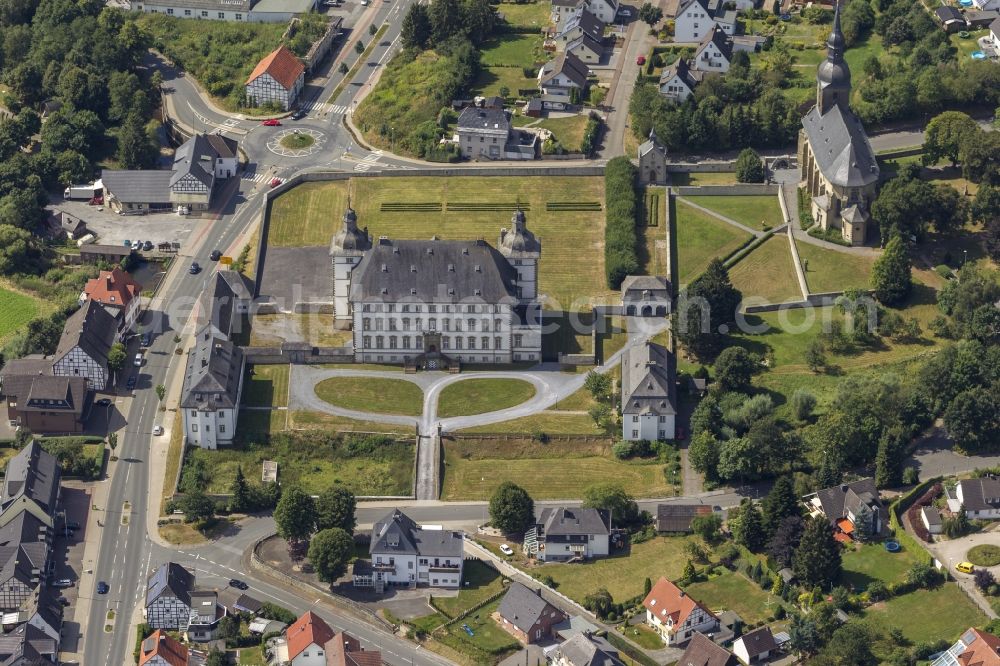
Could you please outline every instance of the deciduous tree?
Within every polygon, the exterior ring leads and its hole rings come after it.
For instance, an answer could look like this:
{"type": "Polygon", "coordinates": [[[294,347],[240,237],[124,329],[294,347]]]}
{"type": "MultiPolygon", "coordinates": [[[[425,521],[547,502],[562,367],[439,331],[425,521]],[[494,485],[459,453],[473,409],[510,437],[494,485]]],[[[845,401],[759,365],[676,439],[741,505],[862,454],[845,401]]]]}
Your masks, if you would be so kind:
{"type": "Polygon", "coordinates": [[[980,131],[975,121],[965,113],[954,111],[946,111],[931,119],[926,128],[922,160],[924,164],[932,165],[945,158],[949,159],[953,166],[958,162],[960,149],[969,136],[974,136],[980,131]]]}
{"type": "Polygon", "coordinates": [[[610,511],[614,522],[621,524],[628,524],[634,522],[638,517],[638,507],[635,501],[624,489],[620,484],[613,482],[603,482],[590,485],[583,491],[583,506],[589,508],[596,508],[610,511]]]}
{"type": "Polygon", "coordinates": [[[766,172],[760,156],[757,152],[750,148],[746,148],[739,153],[736,162],[736,173],[737,181],[743,183],[764,183],[766,172]]]}
{"type": "Polygon", "coordinates": [[[507,481],[500,484],[494,492],[490,499],[489,510],[492,526],[507,534],[513,534],[523,532],[530,528],[534,523],[534,503],[527,491],[512,482],[507,481]]]}
{"type": "Polygon", "coordinates": [[[316,530],[323,530],[339,528],[352,535],[356,526],[355,512],[356,508],[356,497],[344,484],[335,483],[327,488],[321,493],[316,501],[316,530]]]}
{"type": "Polygon", "coordinates": [[[716,387],[720,392],[747,392],[750,388],[752,377],[762,369],[759,357],[738,346],[724,348],[715,361],[713,368],[716,387]]]}
{"type": "Polygon", "coordinates": [[[353,538],[344,530],[337,527],[320,531],[312,537],[308,550],[308,559],[317,572],[321,581],[331,583],[335,581],[346,573],[348,563],[353,553],[353,538]]]}
{"type": "Polygon", "coordinates": [[[274,513],[274,517],[278,534],[290,544],[296,544],[307,539],[313,532],[315,528],[316,511],[313,499],[298,486],[293,486],[283,491],[274,513]]]}

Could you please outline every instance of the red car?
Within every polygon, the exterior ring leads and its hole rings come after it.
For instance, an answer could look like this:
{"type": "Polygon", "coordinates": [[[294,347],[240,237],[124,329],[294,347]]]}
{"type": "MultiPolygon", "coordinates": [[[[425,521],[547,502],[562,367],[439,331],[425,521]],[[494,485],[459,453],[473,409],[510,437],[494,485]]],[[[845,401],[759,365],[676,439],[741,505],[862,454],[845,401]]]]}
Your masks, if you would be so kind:
{"type": "Polygon", "coordinates": [[[270,182],[270,187],[273,188],[278,186],[282,184],[282,180],[283,179],[275,177],[277,178],[273,178],[270,182]]]}
{"type": "Polygon", "coordinates": [[[263,121],[262,126],[274,127],[281,126],[281,122],[276,119],[270,119],[263,121]]]}
{"type": "Polygon", "coordinates": [[[636,64],[639,66],[643,66],[646,62],[646,57],[643,55],[639,55],[636,60],[636,64]]]}

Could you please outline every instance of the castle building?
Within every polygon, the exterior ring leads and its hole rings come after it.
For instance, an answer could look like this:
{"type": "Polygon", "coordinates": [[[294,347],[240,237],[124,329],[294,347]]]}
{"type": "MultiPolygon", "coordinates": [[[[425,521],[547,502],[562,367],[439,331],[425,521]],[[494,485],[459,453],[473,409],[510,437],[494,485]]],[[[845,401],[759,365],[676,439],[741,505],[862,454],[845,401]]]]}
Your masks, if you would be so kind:
{"type": "Polygon", "coordinates": [[[879,172],[877,161],[862,124],[849,107],[851,84],[850,70],[844,58],[845,42],[840,23],[840,8],[838,3],[835,12],[833,29],[827,41],[827,59],[818,66],[816,104],[802,120],[803,128],[799,133],[798,154],[801,173],[801,184],[811,199],[811,215],[822,230],[838,229],[844,239],[854,245],[864,245],[868,236],[869,208],[876,194],[879,172]]]}
{"type": "Polygon", "coordinates": [[[337,328],[352,328],[355,359],[360,362],[410,364],[429,369],[446,367],[450,362],[475,363],[537,362],[541,360],[541,309],[538,299],[538,267],[542,244],[527,227],[524,212],[519,210],[512,217],[512,229],[501,229],[497,248],[484,241],[394,240],[382,236],[374,243],[367,230],[358,227],[356,212],[348,207],[342,227],[332,239],[330,252],[334,275],[334,317],[337,328]]]}

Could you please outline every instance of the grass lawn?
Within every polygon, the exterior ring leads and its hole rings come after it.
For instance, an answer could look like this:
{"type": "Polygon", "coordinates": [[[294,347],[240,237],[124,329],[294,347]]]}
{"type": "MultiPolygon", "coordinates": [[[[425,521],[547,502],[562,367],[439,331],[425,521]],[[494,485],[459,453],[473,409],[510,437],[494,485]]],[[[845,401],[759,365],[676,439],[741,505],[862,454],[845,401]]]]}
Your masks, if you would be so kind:
{"type": "Polygon", "coordinates": [[[477,560],[467,560],[463,568],[462,588],[457,596],[433,597],[432,605],[450,618],[454,618],[488,598],[504,589],[503,579],[497,570],[477,560]]]}
{"type": "Polygon", "coordinates": [[[38,301],[29,295],[8,289],[0,285],[0,344],[5,343],[15,331],[26,325],[28,321],[39,313],[38,301]]]}
{"type": "Polygon", "coordinates": [[[854,550],[849,550],[843,554],[841,583],[859,593],[867,589],[868,585],[876,580],[889,584],[904,581],[908,568],[925,559],[920,553],[914,553],[905,549],[895,553],[887,552],[882,544],[870,544],[854,550]]]}
{"type": "MultiPolygon", "coordinates": [[[[615,293],[607,288],[604,275],[604,211],[566,212],[546,211],[546,202],[571,200],[604,203],[604,180],[599,177],[497,177],[460,176],[351,180],[352,204],[358,214],[359,224],[368,227],[374,238],[383,235],[400,239],[426,239],[432,232],[445,239],[496,239],[501,228],[510,226],[511,211],[507,210],[472,212],[447,211],[446,203],[491,202],[505,204],[522,203],[527,210],[528,227],[542,240],[544,257],[540,267],[540,289],[563,310],[584,310],[591,301],[603,302],[612,298],[615,293]],[[442,212],[425,213],[381,211],[381,204],[391,202],[442,203],[442,212]]],[[[341,224],[341,213],[347,206],[348,182],[301,184],[272,203],[269,243],[276,247],[326,246],[341,224]]]]}
{"type": "Polygon", "coordinates": [[[499,66],[489,67],[483,66],[471,87],[470,95],[496,96],[500,94],[500,89],[506,87],[509,91],[509,95],[518,96],[521,89],[537,88],[537,79],[525,77],[521,67],[503,67],[499,66]]]}
{"type": "Polygon", "coordinates": [[[777,196],[688,196],[691,202],[711,210],[751,228],[764,230],[781,226],[784,222],[777,196]]]}
{"type": "Polygon", "coordinates": [[[637,497],[660,497],[676,494],[676,487],[667,481],[663,464],[655,460],[637,462],[616,460],[611,453],[611,441],[552,440],[545,444],[526,437],[512,439],[446,439],[444,444],[445,466],[441,499],[447,500],[486,500],[503,481],[513,481],[524,487],[535,500],[579,497],[581,489],[595,482],[613,479],[622,484],[626,491],[637,497]],[[558,464],[558,475],[539,475],[541,466],[558,464]]]}
{"type": "Polygon", "coordinates": [[[267,407],[282,407],[287,405],[290,365],[259,365],[257,366],[250,366],[245,374],[242,402],[242,406],[267,407]]]}
{"type": "Polygon", "coordinates": [[[852,254],[826,249],[804,242],[796,241],[797,252],[805,270],[807,285],[811,293],[819,293],[841,291],[851,288],[869,288],[869,276],[876,257],[852,254]]]}
{"type": "Polygon", "coordinates": [[[926,643],[938,640],[953,641],[970,626],[981,626],[987,622],[986,616],[961,590],[956,583],[947,583],[933,590],[921,589],[873,606],[866,612],[866,617],[889,627],[894,626],[899,628],[907,639],[915,643],[926,643]]]}
{"type": "Polygon", "coordinates": [[[756,624],[768,620],[775,607],[780,604],[780,599],[772,596],[740,573],[728,572],[708,580],[688,585],[685,590],[693,599],[697,600],[710,610],[717,613],[726,610],[735,610],[747,624],[756,624]],[[771,607],[766,605],[770,599],[771,607]]]}
{"type": "Polygon", "coordinates": [[[741,290],[744,298],[755,297],[763,299],[771,303],[802,300],[802,296],[787,239],[783,233],[770,238],[729,269],[729,275],[734,286],[741,290]]]}
{"type": "Polygon", "coordinates": [[[347,409],[377,413],[419,416],[423,409],[423,391],[415,384],[405,380],[365,377],[336,377],[322,381],[315,386],[315,393],[319,398],[333,405],[347,409]]]}
{"type": "Polygon", "coordinates": [[[726,185],[738,183],[735,172],[692,172],[690,173],[674,173],[670,174],[670,184],[676,186],[726,185]]]}
{"type": "Polygon", "coordinates": [[[503,14],[507,23],[516,26],[544,27],[548,25],[551,12],[550,4],[542,1],[522,3],[502,3],[496,6],[497,11],[503,14]]]}
{"type": "Polygon", "coordinates": [[[511,379],[487,379],[468,379],[447,386],[441,391],[438,407],[438,416],[443,418],[492,412],[516,406],[531,399],[536,393],[534,385],[524,381],[511,379]]]}
{"type": "Polygon", "coordinates": [[[582,387],[575,392],[553,406],[552,410],[579,411],[586,411],[598,404],[589,391],[582,387]]]}
{"type": "Polygon", "coordinates": [[[485,606],[469,617],[448,627],[440,633],[435,635],[436,639],[447,646],[473,658],[476,663],[495,663],[497,657],[518,649],[522,646],[509,634],[500,627],[491,616],[498,608],[500,599],[485,606]],[[462,627],[463,623],[473,631],[471,637],[462,627]]]}
{"type": "Polygon", "coordinates": [[[684,544],[692,538],[686,537],[656,537],[648,541],[632,546],[629,556],[622,555],[569,565],[558,563],[547,564],[530,569],[530,573],[537,578],[548,575],[556,582],[558,591],[581,603],[586,595],[602,587],[610,592],[615,601],[622,601],[643,594],[644,578],[648,577],[655,583],[662,575],[673,581],[681,575],[687,556],[684,552],[684,544]]]}
{"type": "Polygon", "coordinates": [[[955,46],[958,52],[959,63],[970,61],[972,52],[980,50],[978,44],[978,39],[990,32],[986,29],[981,30],[971,31],[969,38],[963,38],[957,33],[953,33],[948,37],[954,47],[955,46]]]}
{"type": "Polygon", "coordinates": [[[481,61],[484,66],[504,66],[517,68],[532,67],[540,60],[546,59],[541,48],[543,40],[540,33],[532,34],[504,33],[484,43],[481,47],[481,61]]]}
{"type": "Polygon", "coordinates": [[[884,45],[880,36],[871,31],[867,38],[858,42],[853,46],[845,51],[845,59],[852,72],[857,72],[859,77],[864,70],[864,62],[872,55],[881,56],[885,50],[884,45]]]}
{"type": "Polygon", "coordinates": [[[968,561],[975,565],[983,567],[991,567],[1000,564],[1000,547],[990,544],[982,544],[974,547],[968,551],[967,556],[968,561]]]}
{"type": "Polygon", "coordinates": [[[585,413],[585,409],[578,410],[566,408],[547,410],[522,418],[474,427],[461,430],[462,434],[519,434],[544,433],[550,435],[602,435],[606,434],[596,426],[593,420],[585,413]]]}
{"type": "Polygon", "coordinates": [[[568,152],[576,152],[580,150],[585,130],[589,120],[587,114],[580,113],[571,116],[552,118],[546,118],[536,123],[532,123],[531,127],[538,127],[550,130],[558,141],[568,152]]]}
{"type": "Polygon", "coordinates": [[[409,430],[401,426],[346,418],[325,413],[302,410],[288,411],[288,421],[287,428],[291,430],[323,430],[339,432],[366,432],[396,434],[409,434],[409,430]]]}
{"type": "Polygon", "coordinates": [[[738,247],[748,239],[750,235],[735,227],[698,210],[679,200],[676,203],[676,219],[678,262],[679,275],[681,283],[688,283],[702,273],[713,258],[724,256],[738,247]]]}
{"type": "Polygon", "coordinates": [[[626,630],[626,636],[641,647],[645,649],[654,651],[662,649],[664,646],[662,638],[646,624],[631,625],[626,630]]]}
{"type": "MultiPolygon", "coordinates": [[[[171,439],[168,449],[164,475],[164,480],[159,510],[160,514],[164,514],[164,504],[173,496],[175,489],[175,482],[183,453],[183,444],[184,430],[182,416],[178,411],[174,416],[171,434],[171,439]]],[[[0,463],[5,467],[9,456],[0,463]]],[[[0,455],[4,454],[8,449],[1,449],[0,455]]]]}

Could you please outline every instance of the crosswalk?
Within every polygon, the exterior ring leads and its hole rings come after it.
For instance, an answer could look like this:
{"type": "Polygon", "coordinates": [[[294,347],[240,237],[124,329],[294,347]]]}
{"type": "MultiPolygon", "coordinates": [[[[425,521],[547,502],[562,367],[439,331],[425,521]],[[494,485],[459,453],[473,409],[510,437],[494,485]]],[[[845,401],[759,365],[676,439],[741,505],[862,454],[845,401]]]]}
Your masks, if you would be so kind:
{"type": "Polygon", "coordinates": [[[329,103],[321,102],[314,100],[302,105],[301,110],[310,115],[327,114],[340,115],[345,113],[348,108],[344,105],[336,105],[329,103]]]}
{"type": "Polygon", "coordinates": [[[254,169],[243,172],[242,179],[244,180],[256,183],[264,182],[267,178],[267,174],[263,172],[258,172],[254,169]]]}
{"type": "Polygon", "coordinates": [[[383,166],[377,163],[384,153],[380,150],[376,150],[363,158],[359,163],[355,164],[354,169],[355,172],[367,172],[374,166],[383,166]]]}

